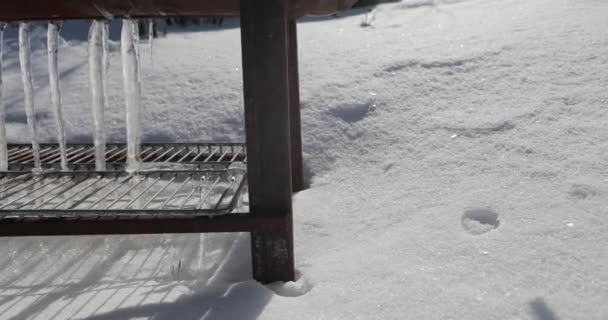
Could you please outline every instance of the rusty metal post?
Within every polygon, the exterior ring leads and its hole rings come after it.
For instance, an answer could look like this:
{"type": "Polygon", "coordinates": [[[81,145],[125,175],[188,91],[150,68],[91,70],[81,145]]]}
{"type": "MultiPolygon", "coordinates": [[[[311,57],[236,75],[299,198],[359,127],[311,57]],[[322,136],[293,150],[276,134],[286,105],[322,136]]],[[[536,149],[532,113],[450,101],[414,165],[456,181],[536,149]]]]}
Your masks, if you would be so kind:
{"type": "Polygon", "coordinates": [[[297,23],[295,18],[290,18],[288,22],[288,55],[288,63],[289,95],[290,117],[291,159],[292,171],[292,189],[294,193],[305,189],[303,161],[302,146],[300,102],[298,56],[297,23]]]}
{"type": "Polygon", "coordinates": [[[288,0],[241,0],[241,27],[246,134],[248,155],[249,204],[251,215],[280,217],[283,222],[276,226],[260,226],[251,232],[253,275],[255,279],[263,283],[278,281],[291,281],[295,279],[294,265],[292,219],[292,195],[289,103],[290,93],[288,74],[288,0]]]}

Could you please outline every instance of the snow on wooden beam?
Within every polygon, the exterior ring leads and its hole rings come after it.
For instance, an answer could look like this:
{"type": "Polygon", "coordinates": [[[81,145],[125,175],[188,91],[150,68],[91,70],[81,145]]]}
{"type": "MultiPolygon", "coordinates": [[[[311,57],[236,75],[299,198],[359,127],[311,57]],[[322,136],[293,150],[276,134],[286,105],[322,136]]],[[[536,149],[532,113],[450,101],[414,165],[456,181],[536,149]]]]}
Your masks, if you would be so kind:
{"type": "MultiPolygon", "coordinates": [[[[0,21],[8,22],[13,21],[47,20],[94,19],[117,18],[157,18],[173,16],[240,16],[240,0],[103,0],[1,0],[0,5],[0,21]]],[[[346,9],[353,5],[357,0],[283,0],[289,2],[290,14],[293,18],[305,15],[314,15],[329,14],[346,9]]]]}

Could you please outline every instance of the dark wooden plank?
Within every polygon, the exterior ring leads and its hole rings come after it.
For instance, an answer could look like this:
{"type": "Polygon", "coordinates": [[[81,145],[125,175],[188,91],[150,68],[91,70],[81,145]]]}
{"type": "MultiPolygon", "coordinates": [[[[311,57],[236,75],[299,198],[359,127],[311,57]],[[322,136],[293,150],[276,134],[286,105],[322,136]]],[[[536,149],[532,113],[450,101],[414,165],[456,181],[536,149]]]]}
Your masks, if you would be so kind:
{"type": "Polygon", "coordinates": [[[289,92],[287,72],[287,29],[286,18],[283,12],[284,6],[281,0],[272,0],[264,1],[264,6],[252,4],[254,0],[243,0],[243,14],[241,18],[242,38],[243,80],[245,111],[246,139],[248,154],[249,201],[252,214],[275,214],[282,215],[291,210],[291,183],[289,123],[289,92]]]}
{"type": "MultiPolygon", "coordinates": [[[[239,0],[94,0],[90,1],[76,0],[1,0],[0,5],[0,21],[16,21],[58,19],[62,20],[75,19],[102,19],[111,17],[118,18],[130,17],[135,18],[148,18],[153,17],[162,18],[170,16],[236,16],[240,15],[239,0]]],[[[308,14],[328,14],[348,8],[353,4],[356,0],[291,0],[292,4],[290,16],[300,16],[308,14]]]]}
{"type": "Polygon", "coordinates": [[[241,25],[245,115],[248,158],[249,204],[251,215],[270,215],[282,217],[284,221],[282,227],[262,232],[252,232],[252,258],[254,278],[263,283],[294,280],[293,239],[291,224],[292,206],[289,112],[288,57],[288,30],[287,0],[241,0],[241,25]]]}
{"type": "Polygon", "coordinates": [[[294,256],[293,233],[292,218],[289,216],[282,219],[280,223],[275,226],[265,228],[252,231],[251,236],[252,268],[254,279],[262,283],[270,283],[278,281],[295,281],[295,267],[294,256]]]}
{"type": "Polygon", "coordinates": [[[282,228],[284,221],[283,217],[239,215],[213,217],[183,217],[179,218],[173,217],[142,218],[136,219],[126,217],[106,219],[66,219],[58,218],[0,219],[0,237],[19,236],[52,236],[75,235],[105,235],[138,234],[190,233],[248,232],[254,230],[264,230],[282,228]]]}
{"type": "Polygon", "coordinates": [[[305,189],[304,173],[302,147],[301,122],[300,100],[299,81],[299,70],[297,36],[297,23],[295,19],[290,19],[288,23],[288,35],[289,39],[288,43],[289,49],[288,65],[289,93],[290,119],[290,133],[292,177],[292,189],[294,193],[305,189]]]}
{"type": "Polygon", "coordinates": [[[238,15],[239,9],[237,1],[228,1],[214,0],[210,1],[178,0],[97,0],[90,1],[72,0],[3,0],[0,3],[0,20],[7,21],[30,20],[63,19],[102,19],[110,17],[118,18],[127,17],[139,18],[144,17],[189,16],[203,16],[238,15]]]}

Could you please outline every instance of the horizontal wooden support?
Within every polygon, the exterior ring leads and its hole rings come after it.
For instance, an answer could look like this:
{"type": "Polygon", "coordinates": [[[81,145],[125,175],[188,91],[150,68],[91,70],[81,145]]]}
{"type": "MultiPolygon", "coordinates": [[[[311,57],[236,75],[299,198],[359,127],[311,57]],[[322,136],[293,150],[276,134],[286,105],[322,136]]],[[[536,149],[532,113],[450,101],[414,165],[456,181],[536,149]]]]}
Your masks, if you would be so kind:
{"type": "Polygon", "coordinates": [[[27,219],[23,218],[7,219],[0,219],[0,237],[19,236],[55,236],[110,235],[143,234],[192,233],[248,232],[270,230],[282,228],[286,218],[281,216],[254,216],[247,214],[218,216],[213,218],[204,216],[194,217],[185,217],[123,218],[100,219],[72,218],[35,218],[27,219]]]}
{"type": "MultiPolygon", "coordinates": [[[[9,22],[14,21],[87,19],[130,18],[160,18],[174,16],[198,17],[213,16],[240,16],[240,0],[234,0],[91,0],[87,1],[79,0],[0,0],[0,21],[9,22]]],[[[315,15],[330,14],[351,7],[357,0],[283,0],[289,2],[290,14],[293,18],[305,15],[315,15]]]]}

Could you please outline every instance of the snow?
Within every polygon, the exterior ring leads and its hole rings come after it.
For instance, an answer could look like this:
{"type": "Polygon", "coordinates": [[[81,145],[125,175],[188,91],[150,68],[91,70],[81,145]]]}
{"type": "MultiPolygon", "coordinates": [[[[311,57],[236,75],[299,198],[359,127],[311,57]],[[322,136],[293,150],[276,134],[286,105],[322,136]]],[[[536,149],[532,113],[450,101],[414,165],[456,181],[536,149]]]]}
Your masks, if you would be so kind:
{"type": "MultiPolygon", "coordinates": [[[[608,221],[608,136],[606,108],[608,101],[608,3],[600,0],[497,0],[439,1],[403,1],[376,7],[370,27],[362,28],[366,10],[352,10],[337,18],[307,18],[299,24],[300,64],[304,152],[311,188],[295,195],[294,220],[298,282],[263,286],[250,279],[249,236],[236,234],[31,238],[0,239],[0,319],[413,319],[608,319],[608,221]]],[[[235,20],[226,20],[223,28],[179,29],[154,42],[154,67],[142,60],[141,71],[144,141],[181,141],[244,140],[239,29],[235,20]]],[[[67,141],[91,141],[92,118],[87,83],[87,44],[73,36],[66,21],[60,66],[67,141]]],[[[8,140],[28,143],[15,38],[8,29],[4,78],[8,140]]],[[[42,140],[55,141],[48,94],[44,32],[32,26],[32,64],[36,81],[38,132],[42,140]]],[[[112,38],[108,77],[107,134],[110,141],[125,141],[125,111],[117,38],[112,38]]]]}

